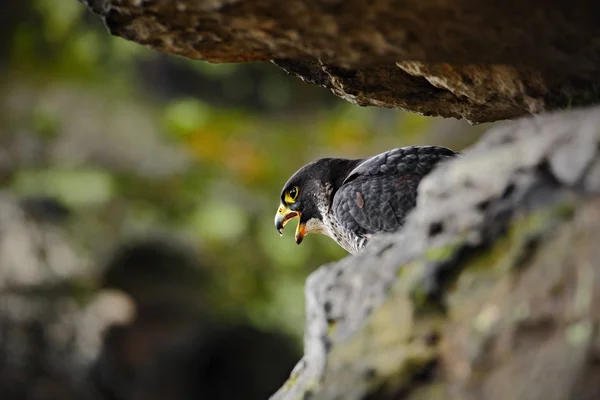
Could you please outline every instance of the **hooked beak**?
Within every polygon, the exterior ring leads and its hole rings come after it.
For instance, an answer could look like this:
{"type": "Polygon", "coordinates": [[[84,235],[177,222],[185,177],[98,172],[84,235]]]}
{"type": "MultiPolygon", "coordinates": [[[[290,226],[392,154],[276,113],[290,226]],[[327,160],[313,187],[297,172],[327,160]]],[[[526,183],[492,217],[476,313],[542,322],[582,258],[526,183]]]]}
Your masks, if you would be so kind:
{"type": "Polygon", "coordinates": [[[283,230],[286,223],[297,216],[299,220],[295,235],[295,242],[299,245],[302,241],[306,233],[306,225],[300,222],[301,212],[291,210],[286,206],[282,204],[279,208],[274,220],[275,226],[280,235],[283,236],[283,230]]]}

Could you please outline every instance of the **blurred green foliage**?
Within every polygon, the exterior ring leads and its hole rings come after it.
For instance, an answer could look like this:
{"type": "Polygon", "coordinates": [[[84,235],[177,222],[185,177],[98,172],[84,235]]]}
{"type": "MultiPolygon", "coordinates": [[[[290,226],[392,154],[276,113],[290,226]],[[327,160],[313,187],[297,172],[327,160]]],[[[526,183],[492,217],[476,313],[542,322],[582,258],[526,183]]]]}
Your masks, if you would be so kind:
{"type": "Polygon", "coordinates": [[[101,254],[124,238],[158,231],[194,243],[216,277],[216,285],[210,295],[217,310],[227,316],[245,315],[260,325],[275,325],[301,337],[304,320],[303,284],[307,275],[321,264],[341,258],[346,254],[325,236],[309,236],[299,247],[294,244],[291,226],[281,239],[272,225],[281,187],[291,174],[308,161],[323,156],[365,157],[398,146],[435,143],[459,149],[475,140],[484,129],[456,121],[427,118],[394,110],[363,108],[341,101],[324,89],[300,82],[269,63],[215,65],[161,54],[108,34],[100,21],[75,0],[34,0],[27,6],[6,1],[0,8],[6,22],[10,18],[12,34],[3,38],[6,62],[0,83],[1,174],[6,185],[19,195],[49,194],[62,200],[75,211],[71,229],[92,254],[101,254]]]}

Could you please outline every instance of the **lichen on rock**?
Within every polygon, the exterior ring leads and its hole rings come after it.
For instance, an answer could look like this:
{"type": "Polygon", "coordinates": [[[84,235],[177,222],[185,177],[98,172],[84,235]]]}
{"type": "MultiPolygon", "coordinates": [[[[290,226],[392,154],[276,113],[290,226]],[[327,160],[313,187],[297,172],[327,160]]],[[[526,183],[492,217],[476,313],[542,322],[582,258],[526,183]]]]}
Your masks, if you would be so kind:
{"type": "Polygon", "coordinates": [[[600,107],[520,120],[492,130],[477,144],[421,182],[418,204],[400,233],[383,236],[359,254],[320,268],[307,280],[307,320],[304,357],[289,382],[271,399],[365,399],[370,398],[443,399],[548,399],[591,398],[600,391],[593,359],[599,356],[596,336],[600,291],[597,245],[600,241],[600,203],[586,187],[599,157],[600,107]]]}

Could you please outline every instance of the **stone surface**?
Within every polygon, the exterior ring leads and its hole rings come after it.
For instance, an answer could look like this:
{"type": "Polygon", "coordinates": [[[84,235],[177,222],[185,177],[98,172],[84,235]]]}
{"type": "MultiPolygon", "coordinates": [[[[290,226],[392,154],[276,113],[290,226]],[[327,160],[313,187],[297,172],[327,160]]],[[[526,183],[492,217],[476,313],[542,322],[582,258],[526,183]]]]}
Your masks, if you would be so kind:
{"type": "Polygon", "coordinates": [[[320,268],[308,278],[306,290],[307,322],[305,336],[305,354],[285,386],[271,398],[275,400],[313,399],[591,399],[600,397],[600,342],[597,333],[600,320],[600,252],[600,199],[589,188],[597,188],[597,164],[600,159],[600,108],[590,108],[519,120],[491,129],[480,142],[422,181],[418,203],[402,232],[381,237],[359,254],[320,268]]]}
{"type": "Polygon", "coordinates": [[[356,0],[298,0],[291,4],[273,0],[80,0],[102,17],[111,33],[164,52],[217,63],[226,62],[273,61],[280,67],[308,82],[329,88],[337,95],[358,105],[398,108],[423,114],[467,119],[474,123],[499,120],[571,106],[597,103],[600,79],[600,4],[592,0],[508,2],[482,2],[474,0],[445,0],[424,3],[418,0],[379,0],[367,2],[356,0]]]}

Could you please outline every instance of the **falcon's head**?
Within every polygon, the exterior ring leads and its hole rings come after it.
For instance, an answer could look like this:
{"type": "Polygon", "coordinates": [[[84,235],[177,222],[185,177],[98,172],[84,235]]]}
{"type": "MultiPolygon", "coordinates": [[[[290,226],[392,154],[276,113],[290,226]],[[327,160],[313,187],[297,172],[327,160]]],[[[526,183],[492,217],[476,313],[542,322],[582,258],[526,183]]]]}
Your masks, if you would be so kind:
{"type": "Polygon", "coordinates": [[[309,233],[318,233],[329,234],[323,221],[327,217],[334,194],[339,189],[348,173],[362,160],[352,160],[336,158],[322,158],[306,165],[296,172],[285,184],[280,196],[280,204],[274,220],[275,226],[279,233],[283,236],[283,228],[288,221],[296,217],[299,219],[295,235],[295,240],[297,244],[301,243],[305,235],[309,233]]]}

